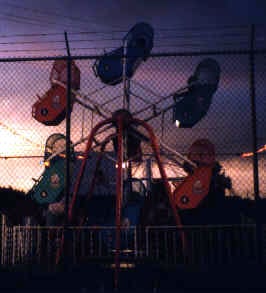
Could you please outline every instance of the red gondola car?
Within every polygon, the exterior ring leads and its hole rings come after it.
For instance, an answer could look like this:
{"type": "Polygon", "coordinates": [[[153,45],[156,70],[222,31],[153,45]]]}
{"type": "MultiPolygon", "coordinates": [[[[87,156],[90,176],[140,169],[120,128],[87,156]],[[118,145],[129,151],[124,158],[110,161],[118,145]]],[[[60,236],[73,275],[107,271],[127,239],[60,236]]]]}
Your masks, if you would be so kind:
{"type": "MultiPolygon", "coordinates": [[[[64,60],[56,60],[53,65],[50,75],[51,88],[41,97],[39,99],[32,107],[32,114],[33,118],[42,123],[49,126],[54,126],[60,124],[64,120],[66,116],[67,96],[66,83],[67,85],[67,62],[64,60]]],[[[74,90],[78,90],[80,87],[80,71],[79,69],[72,60],[71,69],[71,88],[74,90]]],[[[72,98],[72,106],[74,100],[72,98]]]]}

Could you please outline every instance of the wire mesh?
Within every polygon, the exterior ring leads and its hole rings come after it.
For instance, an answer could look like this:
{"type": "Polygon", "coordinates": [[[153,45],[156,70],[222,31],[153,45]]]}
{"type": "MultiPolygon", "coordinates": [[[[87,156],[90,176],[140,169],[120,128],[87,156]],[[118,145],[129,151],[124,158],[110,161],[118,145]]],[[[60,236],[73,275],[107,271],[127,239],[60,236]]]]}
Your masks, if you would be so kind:
{"type": "MultiPolygon", "coordinates": [[[[97,58],[93,56],[77,56],[73,57],[81,73],[80,88],[72,102],[70,138],[74,148],[76,157],[71,175],[71,194],[73,190],[84,153],[87,141],[93,127],[123,107],[126,95],[129,102],[128,109],[135,118],[147,121],[152,128],[158,140],[169,148],[164,150],[162,156],[167,175],[178,180],[186,175],[182,167],[171,159],[170,148],[186,156],[193,141],[202,138],[207,138],[215,145],[216,159],[222,166],[226,176],[231,177],[233,189],[227,189],[227,195],[254,199],[254,166],[253,153],[254,126],[252,123],[251,100],[251,84],[250,77],[252,73],[250,66],[249,51],[239,51],[231,52],[188,52],[172,54],[154,54],[140,64],[132,78],[128,80],[127,88],[123,82],[116,85],[105,85],[93,70],[97,58]],[[198,63],[207,58],[215,59],[220,64],[221,74],[218,89],[214,94],[210,107],[205,117],[192,128],[177,128],[173,122],[173,96],[179,89],[186,86],[198,63]],[[79,102],[75,101],[78,96],[79,102]]],[[[2,113],[0,121],[0,167],[2,171],[0,179],[0,187],[11,187],[28,193],[41,178],[45,170],[44,158],[45,144],[48,137],[55,133],[66,135],[66,120],[57,125],[47,126],[37,121],[32,114],[32,107],[52,86],[49,76],[53,63],[53,58],[41,58],[32,61],[22,59],[1,60],[1,97],[0,102],[2,113]]],[[[255,61],[254,74],[255,80],[258,159],[259,195],[263,198],[266,194],[265,165],[265,97],[265,52],[255,52],[255,61]]],[[[105,128],[95,137],[94,150],[99,151],[98,144],[108,138],[101,167],[97,171],[95,193],[102,195],[115,195],[115,184],[116,160],[114,142],[108,135],[115,134],[115,126],[105,128]]],[[[142,141],[143,162],[132,162],[132,171],[133,177],[142,179],[145,188],[149,186],[148,177],[159,178],[160,174],[154,161],[148,162],[154,156],[149,143],[142,141]],[[147,167],[151,162],[151,175],[148,171],[147,167]]],[[[96,168],[98,151],[90,154],[85,174],[79,191],[79,195],[87,195],[96,168]]],[[[52,189],[57,183],[57,178],[51,176],[46,184],[52,189]]],[[[44,206],[44,213],[52,214],[48,221],[53,220],[55,209],[44,206]]],[[[64,205],[63,201],[57,206],[62,216],[64,205]]],[[[59,168],[61,173],[65,173],[65,164],[59,168]]],[[[141,129],[142,133],[148,135],[141,129]]]]}
{"type": "MultiPolygon", "coordinates": [[[[189,146],[198,138],[207,138],[215,144],[217,159],[224,166],[225,170],[232,179],[235,193],[241,196],[253,197],[252,157],[242,159],[241,154],[247,152],[252,152],[252,132],[250,102],[249,63],[247,55],[234,55],[203,56],[189,56],[183,57],[173,56],[151,57],[139,67],[137,72],[130,81],[130,110],[137,118],[146,119],[153,116],[154,110],[159,112],[173,103],[173,98],[171,94],[187,84],[187,80],[193,73],[197,64],[205,58],[210,57],[216,60],[220,64],[221,70],[221,77],[218,89],[214,96],[208,113],[195,127],[187,129],[176,128],[173,122],[172,108],[157,117],[148,120],[160,140],[173,149],[183,154],[187,154],[189,146]]],[[[1,99],[2,119],[0,123],[1,138],[2,138],[0,153],[1,159],[1,169],[5,171],[0,181],[1,186],[12,186],[26,191],[30,189],[33,183],[32,178],[38,178],[43,170],[42,160],[45,141],[50,134],[57,133],[65,134],[65,120],[57,126],[46,126],[36,121],[31,115],[32,105],[51,87],[49,76],[53,61],[36,61],[34,62],[19,62],[1,63],[2,95],[1,99]]],[[[94,74],[92,68],[95,60],[88,59],[75,61],[81,72],[81,84],[79,92],[83,94],[83,102],[87,102],[86,96],[105,109],[109,117],[118,109],[122,108],[123,96],[123,85],[112,86],[104,85],[94,74]]],[[[71,142],[76,143],[75,150],[82,153],[85,147],[86,140],[93,126],[104,118],[76,103],[75,102],[71,116],[71,142]]],[[[257,114],[258,148],[263,147],[265,142],[264,131],[265,118],[264,111],[265,107],[264,90],[265,56],[261,54],[256,57],[255,69],[257,114]]],[[[265,194],[264,170],[265,160],[263,151],[259,155],[259,163],[260,195],[265,194]]],[[[151,153],[150,148],[143,143],[144,153],[151,153]]],[[[99,136],[98,141],[111,132],[108,130],[99,136]]],[[[112,144],[107,144],[108,151],[113,151],[112,144]]]]}

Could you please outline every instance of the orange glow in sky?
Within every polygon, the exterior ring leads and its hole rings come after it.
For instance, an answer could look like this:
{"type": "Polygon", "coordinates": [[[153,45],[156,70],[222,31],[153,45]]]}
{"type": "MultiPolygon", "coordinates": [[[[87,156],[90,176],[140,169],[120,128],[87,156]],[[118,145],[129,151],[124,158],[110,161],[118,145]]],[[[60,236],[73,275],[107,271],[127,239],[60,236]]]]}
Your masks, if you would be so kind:
{"type": "MultiPolygon", "coordinates": [[[[253,156],[253,152],[247,152],[245,153],[244,153],[240,156],[243,158],[249,157],[253,156]]],[[[256,153],[261,153],[265,151],[266,151],[266,145],[265,145],[256,151],[258,152],[256,153]]]]}

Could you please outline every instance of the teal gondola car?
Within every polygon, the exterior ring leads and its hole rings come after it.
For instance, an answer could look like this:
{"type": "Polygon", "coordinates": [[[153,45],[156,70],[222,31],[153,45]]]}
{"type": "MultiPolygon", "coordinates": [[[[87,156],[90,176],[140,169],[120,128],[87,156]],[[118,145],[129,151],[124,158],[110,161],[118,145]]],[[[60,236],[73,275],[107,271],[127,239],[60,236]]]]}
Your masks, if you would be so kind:
{"type": "MultiPolygon", "coordinates": [[[[62,197],[64,192],[65,184],[65,167],[66,163],[65,154],[66,139],[64,135],[58,133],[50,135],[46,141],[44,157],[45,165],[45,170],[28,193],[34,201],[41,205],[50,204],[59,201],[62,197]]],[[[74,161],[74,150],[75,149],[71,148],[71,160],[74,161]]]]}

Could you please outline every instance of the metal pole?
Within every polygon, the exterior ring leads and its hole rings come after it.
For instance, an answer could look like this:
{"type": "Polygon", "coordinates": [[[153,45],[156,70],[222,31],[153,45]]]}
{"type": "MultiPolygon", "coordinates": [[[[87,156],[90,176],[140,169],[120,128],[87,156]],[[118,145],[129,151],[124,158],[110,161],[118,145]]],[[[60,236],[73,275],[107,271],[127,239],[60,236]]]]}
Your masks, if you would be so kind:
{"type": "Polygon", "coordinates": [[[118,145],[117,156],[116,185],[116,224],[115,251],[115,270],[114,281],[115,289],[118,289],[118,282],[120,266],[120,258],[121,224],[121,209],[122,205],[123,187],[123,170],[122,166],[123,160],[123,132],[124,126],[122,117],[118,117],[117,119],[118,131],[117,129],[118,135],[118,145]]]}
{"type": "Polygon", "coordinates": [[[70,141],[71,115],[71,59],[68,38],[66,31],[64,34],[65,35],[65,39],[68,58],[67,61],[67,95],[66,116],[66,171],[65,192],[65,224],[67,227],[68,223],[68,211],[69,207],[70,189],[70,155],[71,157],[70,150],[70,141]]]}
{"type": "Polygon", "coordinates": [[[251,104],[252,126],[252,138],[253,160],[253,165],[254,187],[254,192],[255,200],[259,200],[260,199],[259,192],[259,186],[258,165],[257,144],[257,127],[256,106],[256,102],[255,81],[255,75],[254,77],[255,69],[255,60],[254,48],[255,30],[255,26],[253,25],[251,26],[250,43],[250,53],[249,57],[250,73],[250,92],[251,104]]]}
{"type": "Polygon", "coordinates": [[[130,111],[130,98],[129,94],[130,82],[127,77],[127,40],[125,39],[123,43],[123,78],[122,76],[123,84],[123,92],[124,90],[123,97],[123,108],[129,111],[130,111]]]}
{"type": "Polygon", "coordinates": [[[147,178],[147,190],[150,195],[151,191],[152,177],[152,160],[151,155],[146,161],[146,167],[145,165],[146,169],[145,175],[147,178]]]}
{"type": "Polygon", "coordinates": [[[258,210],[260,202],[259,189],[258,163],[257,146],[257,126],[256,107],[256,103],[255,80],[255,58],[254,49],[255,31],[255,27],[252,23],[250,30],[250,52],[249,56],[250,78],[250,97],[251,101],[252,135],[252,140],[253,162],[253,174],[254,194],[256,206],[256,231],[257,251],[258,263],[261,264],[262,262],[262,255],[263,257],[262,250],[262,225],[260,219],[258,210]]]}
{"type": "Polygon", "coordinates": [[[65,204],[64,233],[66,237],[65,236],[64,247],[64,260],[66,257],[67,251],[67,247],[69,243],[68,235],[68,228],[69,224],[68,217],[69,206],[70,194],[70,159],[71,155],[70,150],[71,145],[70,147],[71,142],[70,140],[71,118],[71,77],[72,79],[71,72],[71,58],[68,39],[67,33],[65,32],[64,34],[65,38],[66,48],[68,57],[67,60],[67,95],[66,116],[66,160],[65,181],[65,204]]]}

